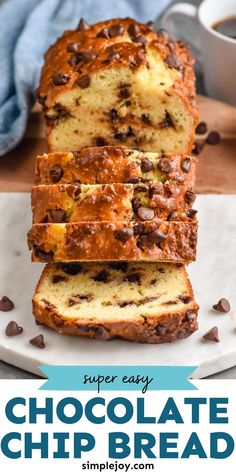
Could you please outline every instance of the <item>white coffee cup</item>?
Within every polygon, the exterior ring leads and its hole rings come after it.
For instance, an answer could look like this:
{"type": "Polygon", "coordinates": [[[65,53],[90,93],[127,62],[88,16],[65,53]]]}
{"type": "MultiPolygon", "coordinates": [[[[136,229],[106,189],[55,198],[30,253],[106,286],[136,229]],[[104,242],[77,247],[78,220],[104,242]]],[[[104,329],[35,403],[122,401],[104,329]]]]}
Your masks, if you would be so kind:
{"type": "Polygon", "coordinates": [[[219,21],[232,16],[236,16],[236,0],[204,0],[198,8],[188,3],[178,3],[171,6],[165,13],[162,19],[162,26],[175,36],[185,40],[193,46],[193,50],[203,69],[205,86],[208,95],[236,106],[236,40],[228,37],[214,30],[211,26],[219,21]],[[189,21],[188,29],[181,26],[181,31],[176,31],[175,21],[177,14],[186,17],[186,27],[189,21]]]}

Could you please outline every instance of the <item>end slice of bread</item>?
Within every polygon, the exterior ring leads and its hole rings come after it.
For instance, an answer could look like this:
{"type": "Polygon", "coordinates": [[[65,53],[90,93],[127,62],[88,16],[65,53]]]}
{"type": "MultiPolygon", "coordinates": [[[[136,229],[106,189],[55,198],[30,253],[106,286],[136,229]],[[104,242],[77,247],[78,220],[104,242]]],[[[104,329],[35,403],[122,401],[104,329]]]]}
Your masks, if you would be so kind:
{"type": "Polygon", "coordinates": [[[96,263],[48,264],[43,271],[33,298],[33,311],[36,321],[56,330],[60,333],[88,337],[103,340],[118,338],[146,343],[162,343],[184,338],[192,334],[197,328],[197,320],[198,306],[194,300],[192,289],[184,266],[175,264],[124,262],[96,263]]]}

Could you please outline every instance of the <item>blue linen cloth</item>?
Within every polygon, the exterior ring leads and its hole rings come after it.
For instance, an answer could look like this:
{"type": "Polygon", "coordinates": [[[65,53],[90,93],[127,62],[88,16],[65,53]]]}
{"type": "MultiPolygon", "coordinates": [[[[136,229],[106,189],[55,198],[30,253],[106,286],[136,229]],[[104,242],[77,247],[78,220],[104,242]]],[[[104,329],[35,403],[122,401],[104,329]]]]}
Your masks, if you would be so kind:
{"type": "Polygon", "coordinates": [[[144,22],[156,19],[172,1],[170,0],[5,0],[0,6],[0,156],[4,155],[18,144],[24,135],[29,111],[34,102],[34,92],[38,83],[40,71],[43,61],[43,55],[46,50],[65,29],[75,28],[81,16],[92,23],[100,20],[117,17],[132,17],[144,22]]]}

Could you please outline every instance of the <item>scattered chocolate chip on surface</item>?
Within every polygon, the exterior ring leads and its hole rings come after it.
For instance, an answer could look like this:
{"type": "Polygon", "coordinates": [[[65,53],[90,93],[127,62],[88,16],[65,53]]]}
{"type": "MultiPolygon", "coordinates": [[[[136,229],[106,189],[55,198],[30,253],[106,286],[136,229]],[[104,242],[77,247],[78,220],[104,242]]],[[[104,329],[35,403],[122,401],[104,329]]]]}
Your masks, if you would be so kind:
{"type": "Polygon", "coordinates": [[[81,18],[78,25],[77,30],[82,31],[90,28],[89,24],[87,23],[85,19],[81,18]]]}
{"type": "Polygon", "coordinates": [[[214,145],[219,144],[219,143],[221,139],[220,134],[216,131],[211,131],[208,135],[206,139],[206,143],[212,145],[214,145]]]}
{"type": "Polygon", "coordinates": [[[181,168],[183,172],[188,173],[189,173],[191,166],[191,162],[190,158],[187,157],[183,159],[181,163],[181,168]]]}
{"type": "Polygon", "coordinates": [[[97,38],[105,38],[109,39],[110,38],[109,29],[106,27],[105,26],[102,30],[101,29],[97,35],[97,38]]]}
{"type": "Polygon", "coordinates": [[[41,334],[38,335],[30,340],[29,343],[34,346],[41,349],[45,348],[46,344],[45,346],[44,336],[41,334]]]}
{"type": "Polygon", "coordinates": [[[3,296],[0,300],[0,311],[6,312],[10,311],[14,308],[14,304],[7,296],[3,296]]]}
{"type": "Polygon", "coordinates": [[[63,169],[58,165],[55,165],[50,171],[49,173],[50,177],[52,183],[58,183],[62,177],[63,177],[64,173],[63,169]]]}
{"type": "Polygon", "coordinates": [[[155,215],[154,209],[145,207],[140,207],[139,209],[138,207],[137,214],[138,218],[143,221],[148,221],[153,219],[155,215]]]}
{"type": "Polygon", "coordinates": [[[218,304],[214,304],[213,307],[214,310],[219,311],[224,313],[228,313],[229,312],[231,308],[230,304],[228,300],[224,298],[222,298],[216,303],[218,304]]]}
{"type": "Polygon", "coordinates": [[[140,35],[140,29],[138,25],[136,24],[131,24],[128,28],[128,32],[131,37],[131,38],[135,38],[135,37],[140,35]]]}
{"type": "Polygon", "coordinates": [[[205,134],[207,131],[207,126],[205,122],[200,122],[197,126],[195,131],[197,135],[198,133],[198,135],[205,134]]]}
{"type": "Polygon", "coordinates": [[[117,240],[122,242],[126,242],[133,236],[134,232],[132,228],[121,228],[116,230],[115,229],[114,235],[117,240]]]}
{"type": "Polygon", "coordinates": [[[110,37],[114,37],[121,36],[124,34],[125,30],[123,26],[118,24],[119,25],[114,25],[109,28],[109,31],[110,37]]]}
{"type": "Polygon", "coordinates": [[[52,78],[53,82],[53,84],[57,86],[60,85],[64,85],[68,82],[70,78],[68,74],[62,72],[58,72],[54,74],[52,78]]]}
{"type": "Polygon", "coordinates": [[[204,336],[203,334],[203,339],[208,340],[215,342],[219,342],[218,327],[215,326],[206,333],[205,334],[204,336]]]}
{"type": "Polygon", "coordinates": [[[5,332],[6,336],[10,336],[8,337],[20,335],[23,331],[23,328],[18,325],[15,321],[10,321],[6,327],[5,332]]]}
{"type": "Polygon", "coordinates": [[[164,157],[162,158],[161,158],[158,164],[158,166],[161,172],[166,173],[170,172],[171,168],[171,164],[169,160],[167,160],[169,159],[164,157]]]}

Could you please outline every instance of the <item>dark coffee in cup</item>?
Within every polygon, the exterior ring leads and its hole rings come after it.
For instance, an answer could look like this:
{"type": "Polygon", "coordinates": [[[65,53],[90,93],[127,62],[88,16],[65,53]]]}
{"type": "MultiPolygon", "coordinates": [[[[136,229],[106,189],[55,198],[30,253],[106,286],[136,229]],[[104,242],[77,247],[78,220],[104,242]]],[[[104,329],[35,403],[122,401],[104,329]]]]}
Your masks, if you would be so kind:
{"type": "Polygon", "coordinates": [[[236,40],[236,15],[234,16],[228,17],[216,22],[212,26],[212,28],[223,35],[236,40]]]}

